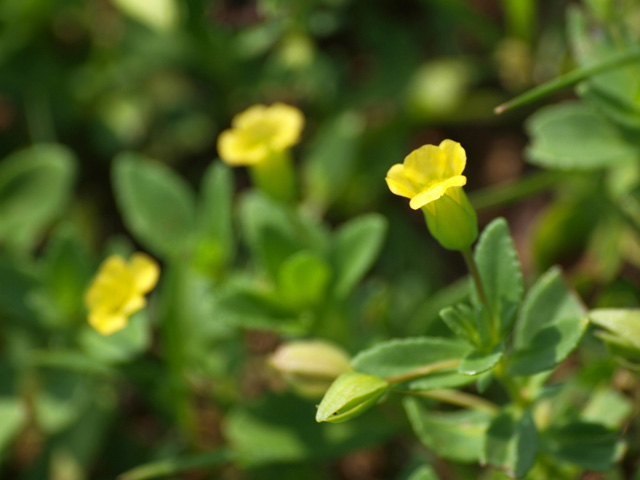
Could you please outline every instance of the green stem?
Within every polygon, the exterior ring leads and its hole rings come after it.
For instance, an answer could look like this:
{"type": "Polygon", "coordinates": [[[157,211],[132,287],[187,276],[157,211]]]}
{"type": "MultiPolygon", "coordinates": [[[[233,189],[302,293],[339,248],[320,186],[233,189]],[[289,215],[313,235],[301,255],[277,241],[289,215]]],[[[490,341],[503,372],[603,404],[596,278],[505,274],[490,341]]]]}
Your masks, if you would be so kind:
{"type": "Polygon", "coordinates": [[[526,396],[522,394],[520,387],[516,384],[513,378],[506,373],[506,365],[504,357],[494,368],[493,372],[495,376],[502,384],[512,400],[514,402],[521,407],[525,408],[530,404],[530,400],[526,396]]]}
{"type": "Polygon", "coordinates": [[[553,171],[541,171],[526,176],[513,182],[488,188],[474,192],[469,195],[473,207],[478,210],[483,210],[510,205],[522,199],[538,194],[551,188],[565,178],[565,176],[553,171]]]}
{"type": "Polygon", "coordinates": [[[288,203],[296,201],[296,182],[292,159],[289,151],[283,151],[281,152],[272,152],[266,159],[250,168],[250,172],[254,183],[263,191],[273,198],[288,203]]]}
{"type": "Polygon", "coordinates": [[[173,265],[168,265],[163,276],[161,303],[160,307],[161,323],[160,333],[167,373],[165,382],[168,386],[171,401],[177,423],[189,439],[195,442],[196,436],[196,419],[192,408],[191,393],[188,387],[185,374],[186,366],[186,357],[188,346],[185,340],[184,313],[181,309],[181,299],[188,297],[187,273],[185,266],[176,261],[173,265]]]}
{"type": "Polygon", "coordinates": [[[408,372],[386,378],[385,381],[390,384],[400,383],[422,377],[439,371],[457,368],[460,363],[460,359],[453,359],[451,360],[446,360],[423,366],[408,372]]]}
{"type": "Polygon", "coordinates": [[[485,306],[491,316],[491,308],[489,303],[484,289],[479,271],[473,255],[470,248],[460,251],[464,259],[473,281],[480,300],[485,306]]]}
{"type": "Polygon", "coordinates": [[[494,114],[501,114],[508,110],[525,105],[545,97],[597,74],[620,67],[640,59],[640,48],[634,48],[614,55],[600,62],[587,67],[577,69],[538,86],[494,108],[494,114]]]}
{"type": "Polygon", "coordinates": [[[536,11],[536,4],[535,0],[502,0],[502,5],[509,35],[515,36],[529,42],[533,36],[535,27],[536,11]]]}
{"type": "Polygon", "coordinates": [[[433,389],[435,390],[415,391],[398,391],[400,393],[434,399],[439,401],[466,408],[470,408],[476,410],[485,412],[492,415],[496,414],[500,410],[499,406],[489,401],[475,395],[455,390],[447,389],[433,389]]]}
{"type": "Polygon", "coordinates": [[[473,280],[480,302],[485,306],[489,319],[489,325],[492,341],[493,339],[494,345],[498,343],[499,331],[498,319],[495,317],[487,297],[478,268],[470,248],[460,251],[463,257],[473,280]]]}

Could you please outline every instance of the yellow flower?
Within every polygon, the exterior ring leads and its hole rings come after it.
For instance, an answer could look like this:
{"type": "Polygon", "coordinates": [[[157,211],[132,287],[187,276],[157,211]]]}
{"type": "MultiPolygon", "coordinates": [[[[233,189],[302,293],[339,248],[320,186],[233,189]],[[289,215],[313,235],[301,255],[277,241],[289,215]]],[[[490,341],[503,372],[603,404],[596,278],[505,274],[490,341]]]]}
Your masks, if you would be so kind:
{"type": "Polygon", "coordinates": [[[109,335],[127,326],[129,316],[143,308],[146,303],[144,295],[152,290],[157,283],[160,271],[157,262],[144,253],[134,253],[128,263],[121,257],[117,255],[109,256],[101,265],[85,296],[85,302],[89,311],[88,320],[90,325],[102,335],[109,335]]]}
{"type": "Polygon", "coordinates": [[[387,174],[386,181],[391,192],[397,195],[410,198],[410,207],[416,210],[440,198],[452,187],[461,187],[465,185],[467,180],[462,174],[466,164],[466,152],[459,143],[447,139],[441,142],[439,146],[431,145],[425,145],[415,150],[406,157],[403,164],[393,165],[387,174]]]}
{"type": "Polygon", "coordinates": [[[297,143],[304,125],[304,117],[300,109],[281,103],[276,103],[271,106],[255,105],[235,116],[232,122],[232,128],[222,132],[218,139],[218,151],[222,160],[231,166],[245,166],[256,165],[262,162],[273,154],[284,151],[297,143]]]}
{"type": "Polygon", "coordinates": [[[426,145],[414,151],[406,157],[403,164],[393,165],[387,174],[386,181],[392,193],[409,198],[411,209],[422,209],[430,232],[443,247],[452,250],[467,250],[477,237],[477,216],[462,187],[466,184],[467,179],[462,174],[466,164],[466,153],[459,143],[449,140],[443,140],[439,146],[426,145]]]}

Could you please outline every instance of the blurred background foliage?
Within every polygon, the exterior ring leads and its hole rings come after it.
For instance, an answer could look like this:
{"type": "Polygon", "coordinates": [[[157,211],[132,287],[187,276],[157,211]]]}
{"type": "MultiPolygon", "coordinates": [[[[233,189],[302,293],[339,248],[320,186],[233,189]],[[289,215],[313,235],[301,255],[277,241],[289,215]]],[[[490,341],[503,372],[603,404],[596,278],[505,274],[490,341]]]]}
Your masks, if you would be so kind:
{"type": "MultiPolygon", "coordinates": [[[[468,295],[461,259],[440,249],[426,233],[422,217],[391,197],[383,181],[387,169],[416,147],[451,137],[467,149],[469,189],[483,225],[498,214],[508,218],[528,283],[548,267],[559,262],[589,306],[639,306],[640,258],[639,79],[637,64],[596,76],[555,94],[554,100],[571,100],[536,110],[542,102],[494,116],[493,108],[511,97],[574,68],[585,68],[638,44],[640,7],[635,0],[553,1],[499,0],[234,0],[3,0],[0,4],[0,330],[0,477],[5,478],[70,480],[110,478],[155,459],[156,474],[182,467],[206,466],[187,478],[404,479],[434,455],[415,442],[397,404],[342,425],[318,425],[313,421],[316,401],[298,399],[265,362],[281,341],[302,336],[334,340],[352,354],[380,340],[411,335],[449,334],[437,315],[440,309],[468,295]],[[307,117],[302,142],[294,151],[301,190],[300,206],[292,211],[252,190],[246,172],[229,170],[217,160],[216,138],[238,112],[251,105],[280,101],[298,106],[307,117]],[[111,253],[125,254],[144,248],[163,263],[162,283],[145,311],[136,314],[127,330],[103,338],[86,326],[83,295],[101,259],[111,253]]],[[[598,345],[584,355],[598,372],[574,379],[575,395],[581,397],[615,370],[609,361],[598,362],[598,345]]],[[[476,467],[442,464],[443,478],[479,478],[476,467]]],[[[637,391],[637,386],[620,372],[614,380],[637,391]]],[[[415,478],[432,478],[426,469],[415,478]]],[[[626,410],[626,401],[610,394],[626,410]]]]}

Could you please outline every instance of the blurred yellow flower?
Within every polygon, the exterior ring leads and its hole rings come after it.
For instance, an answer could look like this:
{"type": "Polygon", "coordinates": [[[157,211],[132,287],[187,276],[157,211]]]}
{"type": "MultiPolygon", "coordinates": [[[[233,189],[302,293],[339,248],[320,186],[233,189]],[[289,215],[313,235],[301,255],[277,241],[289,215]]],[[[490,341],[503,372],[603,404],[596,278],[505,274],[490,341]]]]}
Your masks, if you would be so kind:
{"type": "Polygon", "coordinates": [[[247,166],[256,165],[262,162],[274,153],[281,152],[291,147],[297,143],[304,125],[304,116],[298,108],[281,103],[276,103],[271,106],[255,105],[235,116],[232,122],[232,128],[222,132],[218,138],[218,153],[223,161],[232,166],[247,166]]]}
{"type": "Polygon", "coordinates": [[[144,295],[152,290],[158,281],[160,271],[157,262],[144,253],[134,253],[128,263],[121,257],[117,255],[111,255],[102,263],[96,275],[85,296],[85,302],[89,311],[88,320],[90,325],[102,335],[110,335],[127,326],[129,316],[143,308],[146,303],[144,295]]]}
{"type": "Polygon", "coordinates": [[[448,139],[441,142],[439,146],[431,145],[425,145],[411,152],[405,159],[403,164],[394,164],[387,173],[386,181],[391,192],[397,195],[410,198],[410,207],[416,210],[442,197],[450,187],[463,187],[467,181],[466,177],[461,175],[466,165],[466,153],[460,144],[448,139]]]}

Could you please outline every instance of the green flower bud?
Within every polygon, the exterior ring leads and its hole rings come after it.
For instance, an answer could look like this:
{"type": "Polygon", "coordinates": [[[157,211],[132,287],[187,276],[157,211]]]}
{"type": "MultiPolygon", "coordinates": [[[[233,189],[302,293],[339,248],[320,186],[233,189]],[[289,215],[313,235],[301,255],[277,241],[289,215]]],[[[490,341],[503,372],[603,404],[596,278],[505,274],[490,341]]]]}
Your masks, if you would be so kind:
{"type": "Polygon", "coordinates": [[[436,200],[427,204],[422,207],[429,230],[433,237],[445,248],[452,250],[464,250],[470,247],[478,236],[478,229],[477,216],[464,191],[461,187],[453,187],[446,190],[445,194],[436,200]]]}
{"type": "Polygon", "coordinates": [[[389,384],[381,378],[356,372],[347,372],[339,376],[333,383],[318,406],[316,417],[316,422],[328,422],[337,423],[345,421],[359,415],[374,404],[387,391],[389,384]]]}
{"type": "Polygon", "coordinates": [[[299,393],[308,397],[319,397],[323,395],[338,376],[351,369],[349,356],[343,349],[331,343],[319,340],[307,340],[305,341],[295,341],[281,345],[269,359],[269,363],[280,372],[290,385],[299,393]]]}

